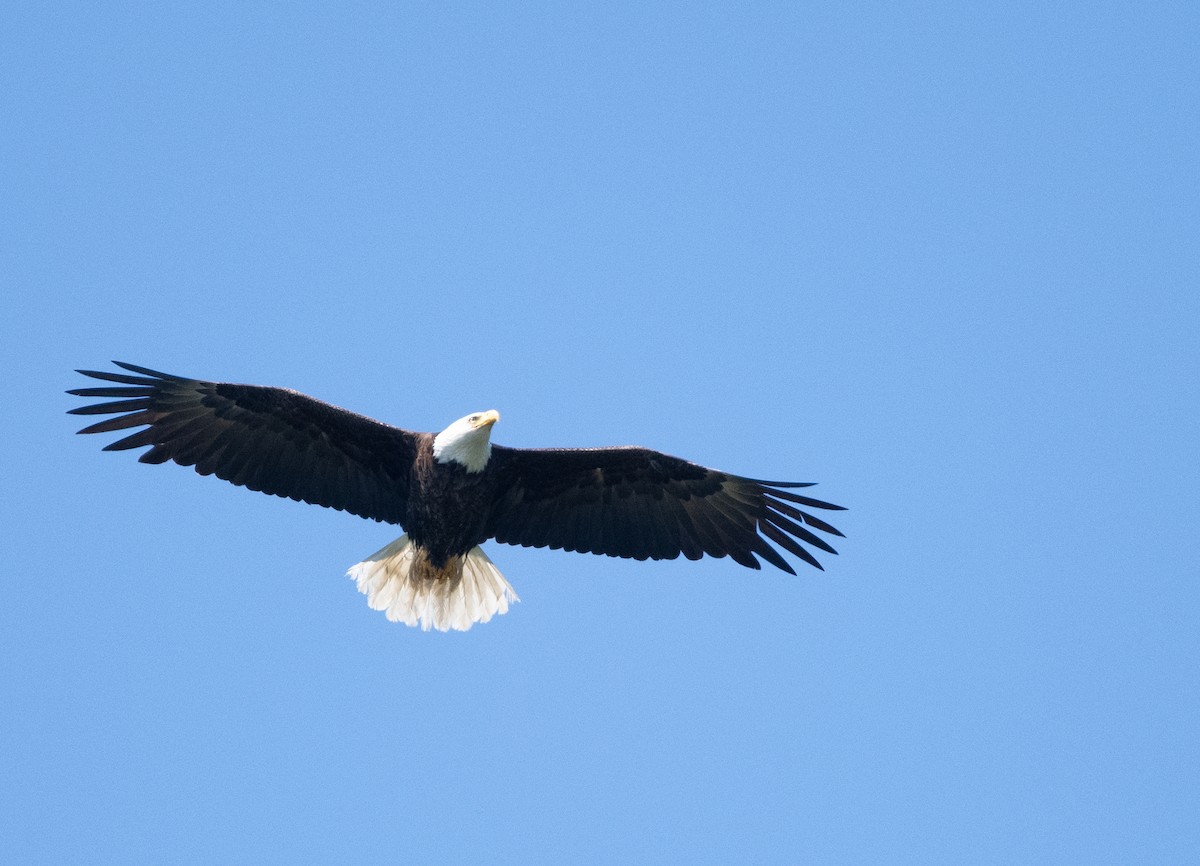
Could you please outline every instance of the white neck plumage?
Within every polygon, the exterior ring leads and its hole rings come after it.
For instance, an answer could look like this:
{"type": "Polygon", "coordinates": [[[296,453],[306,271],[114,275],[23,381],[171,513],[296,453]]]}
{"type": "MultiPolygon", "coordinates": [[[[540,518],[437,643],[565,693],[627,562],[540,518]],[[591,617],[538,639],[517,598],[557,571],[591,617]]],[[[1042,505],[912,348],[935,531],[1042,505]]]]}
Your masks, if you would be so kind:
{"type": "Polygon", "coordinates": [[[477,413],[463,417],[451,424],[435,437],[433,444],[433,454],[436,461],[440,463],[454,462],[462,466],[469,472],[473,473],[482,471],[488,462],[491,452],[490,433],[492,425],[499,420],[499,413],[493,410],[487,412],[477,413]]]}

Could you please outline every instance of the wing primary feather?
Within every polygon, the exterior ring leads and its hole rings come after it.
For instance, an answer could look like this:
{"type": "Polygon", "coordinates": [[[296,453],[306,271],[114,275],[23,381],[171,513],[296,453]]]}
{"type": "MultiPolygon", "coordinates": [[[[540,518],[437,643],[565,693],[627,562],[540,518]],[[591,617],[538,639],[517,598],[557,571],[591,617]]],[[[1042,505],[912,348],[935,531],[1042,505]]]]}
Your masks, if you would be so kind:
{"type": "Polygon", "coordinates": [[[778,568],[795,576],[795,571],[775,548],[770,545],[766,540],[755,532],[753,551],[761,556],[768,562],[778,568]]]}
{"type": "Polygon", "coordinates": [[[68,414],[77,415],[112,414],[136,411],[149,408],[152,400],[148,395],[135,399],[85,405],[68,410],[68,414]]]}
{"type": "MultiPolygon", "coordinates": [[[[154,444],[156,436],[153,427],[135,432],[129,436],[106,445],[101,449],[104,451],[120,451],[154,444]]],[[[94,432],[89,429],[79,432],[94,432]]]]}
{"type": "Polygon", "coordinates": [[[804,548],[794,539],[787,535],[772,524],[764,522],[760,524],[760,530],[765,537],[822,571],[823,567],[815,557],[804,548]]]}
{"type": "Polygon", "coordinates": [[[147,397],[152,394],[152,390],[141,386],[131,387],[95,387],[72,389],[65,392],[73,396],[90,397],[147,397]]]}
{"type": "Polygon", "coordinates": [[[171,457],[171,450],[161,445],[155,445],[154,447],[140,455],[138,459],[139,462],[149,464],[161,464],[167,462],[171,457]]]}
{"type": "Polygon", "coordinates": [[[79,430],[78,434],[86,434],[108,432],[125,429],[145,424],[152,424],[158,414],[150,410],[144,411],[118,416],[101,421],[79,430]]]}
{"type": "Polygon", "coordinates": [[[841,537],[845,537],[843,533],[827,523],[785,503],[768,497],[766,500],[769,507],[773,510],[805,523],[821,531],[841,537]]]}
{"type": "Polygon", "coordinates": [[[137,373],[152,377],[159,380],[163,380],[186,381],[181,377],[124,362],[114,360],[112,363],[124,369],[137,373]]]}
{"type": "Polygon", "coordinates": [[[774,496],[811,507],[829,510],[846,510],[845,507],[832,504],[827,502],[798,495],[785,490],[773,490],[769,492],[774,496]]]}
{"type": "Polygon", "coordinates": [[[79,369],[74,372],[99,380],[110,381],[130,385],[139,385],[153,387],[161,384],[161,380],[149,378],[131,376],[126,374],[104,371],[98,371],[79,369]]]}
{"type": "Polygon", "coordinates": [[[843,533],[829,524],[807,513],[801,512],[801,518],[803,522],[821,531],[841,537],[845,537],[843,533]]]}
{"type": "Polygon", "coordinates": [[[764,499],[767,506],[770,509],[786,515],[797,520],[804,520],[804,513],[797,508],[783,501],[766,496],[764,499]]]}
{"type": "Polygon", "coordinates": [[[804,527],[779,514],[773,513],[769,515],[768,520],[782,530],[805,542],[835,555],[837,552],[834,548],[822,539],[804,527]]]}
{"type": "Polygon", "coordinates": [[[761,570],[761,565],[752,553],[739,547],[731,547],[729,551],[729,556],[736,562],[746,567],[756,570],[761,570]]]}

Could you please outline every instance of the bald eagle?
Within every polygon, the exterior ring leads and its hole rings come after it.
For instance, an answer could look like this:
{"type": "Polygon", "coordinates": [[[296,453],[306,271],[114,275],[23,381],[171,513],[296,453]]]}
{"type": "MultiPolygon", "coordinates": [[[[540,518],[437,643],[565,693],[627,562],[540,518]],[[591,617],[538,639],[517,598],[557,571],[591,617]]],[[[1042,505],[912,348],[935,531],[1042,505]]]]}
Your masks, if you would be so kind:
{"type": "Polygon", "coordinates": [[[796,573],[770,541],[817,568],[823,567],[800,542],[829,553],[837,552],[813,530],[840,537],[842,533],[809,512],[813,509],[838,510],[842,507],[792,492],[812,484],[757,480],[721,472],[647,448],[517,449],[491,444],[490,433],[500,414],[493,409],[464,416],[436,434],[409,432],[351,412],[288,389],[188,379],[116,361],[127,373],[78,370],[80,374],[116,385],[73,389],[67,394],[111,400],[71,409],[70,415],[113,415],[78,432],[88,434],[145,427],[104,447],[106,451],[151,446],[138,460],[152,464],[170,461],[251,489],[399,525],[405,534],[347,571],[372,608],[385,611],[388,619],[440,630],[463,630],[507,611],[517,594],[479,545],[486,540],[644,560],[728,556],[745,567],[760,569],[758,557],[791,574],[796,573]]]}

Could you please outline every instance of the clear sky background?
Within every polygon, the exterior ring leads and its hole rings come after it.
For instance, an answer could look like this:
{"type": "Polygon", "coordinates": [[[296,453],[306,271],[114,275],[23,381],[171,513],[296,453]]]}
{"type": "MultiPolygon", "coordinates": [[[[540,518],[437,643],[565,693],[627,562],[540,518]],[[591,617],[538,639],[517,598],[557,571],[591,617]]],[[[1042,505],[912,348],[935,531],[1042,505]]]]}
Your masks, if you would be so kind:
{"type": "Polygon", "coordinates": [[[0,17],[4,415],[0,862],[386,863],[1195,862],[1200,856],[1200,172],[1200,16],[1194,3],[619,4],[359,3],[329,5],[6,3],[0,17]],[[748,476],[818,481],[847,536],[825,570],[750,572],[728,561],[645,563],[487,545],[523,603],[469,634],[420,633],[373,613],[343,573],[399,530],[99,451],[112,437],[75,437],[73,367],[102,368],[113,358],[196,377],[288,386],[410,429],[435,430],[471,410],[501,409],[494,440],[514,446],[643,444],[748,476]]]}

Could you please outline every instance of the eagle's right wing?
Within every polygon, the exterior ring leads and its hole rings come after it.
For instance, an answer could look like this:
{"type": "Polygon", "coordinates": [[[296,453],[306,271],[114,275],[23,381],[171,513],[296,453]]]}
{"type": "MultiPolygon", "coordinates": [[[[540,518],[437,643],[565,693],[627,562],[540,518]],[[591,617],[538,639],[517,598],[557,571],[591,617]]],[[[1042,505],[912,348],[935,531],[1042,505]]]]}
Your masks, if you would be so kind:
{"type": "Polygon", "coordinates": [[[375,520],[401,524],[405,513],[411,467],[422,435],[399,429],[287,389],[187,379],[124,363],[113,362],[134,374],[80,370],[76,372],[117,385],[75,389],[67,393],[83,397],[120,398],[70,409],[70,415],[115,415],[78,432],[101,433],[148,425],[143,429],[104,447],[104,451],[153,446],[138,458],[143,463],[175,462],[253,490],[345,511],[375,520]]]}

